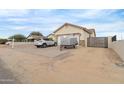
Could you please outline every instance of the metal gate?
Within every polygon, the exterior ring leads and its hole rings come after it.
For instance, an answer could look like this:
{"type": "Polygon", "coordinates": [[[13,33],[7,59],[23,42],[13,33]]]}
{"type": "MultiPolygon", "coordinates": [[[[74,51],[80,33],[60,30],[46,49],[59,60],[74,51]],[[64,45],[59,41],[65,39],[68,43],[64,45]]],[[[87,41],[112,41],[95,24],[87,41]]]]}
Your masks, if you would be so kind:
{"type": "Polygon", "coordinates": [[[87,46],[90,47],[97,47],[104,48],[108,48],[108,37],[89,37],[91,38],[87,38],[87,46]]]}

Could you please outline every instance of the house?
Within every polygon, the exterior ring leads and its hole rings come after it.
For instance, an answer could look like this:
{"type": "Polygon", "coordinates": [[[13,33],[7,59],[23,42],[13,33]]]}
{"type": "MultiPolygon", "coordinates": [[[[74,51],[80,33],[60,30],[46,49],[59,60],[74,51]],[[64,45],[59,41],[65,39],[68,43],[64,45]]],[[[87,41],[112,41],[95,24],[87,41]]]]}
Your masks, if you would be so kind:
{"type": "Polygon", "coordinates": [[[45,38],[47,37],[45,37],[39,32],[31,32],[27,38],[27,40],[31,41],[38,40],[45,38]]]}
{"type": "Polygon", "coordinates": [[[47,36],[47,37],[55,41],[57,41],[56,36],[55,37],[54,33],[50,34],[47,36]]]}
{"type": "Polygon", "coordinates": [[[76,37],[79,45],[83,46],[87,46],[87,38],[90,37],[96,37],[95,29],[88,29],[84,27],[72,24],[68,23],[66,23],[64,24],[53,32],[53,33],[48,35],[48,38],[52,38],[53,40],[57,41],[58,45],[60,45],[60,40],[65,37],[76,37]]]}
{"type": "Polygon", "coordinates": [[[26,38],[30,41],[38,40],[42,38],[43,38],[43,36],[31,35],[30,35],[26,38]]]}

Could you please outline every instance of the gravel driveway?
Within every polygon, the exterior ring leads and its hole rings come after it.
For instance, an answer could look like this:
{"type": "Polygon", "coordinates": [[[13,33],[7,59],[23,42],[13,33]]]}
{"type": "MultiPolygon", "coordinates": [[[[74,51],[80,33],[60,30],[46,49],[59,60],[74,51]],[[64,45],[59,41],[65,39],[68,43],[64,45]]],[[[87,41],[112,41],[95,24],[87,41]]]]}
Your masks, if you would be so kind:
{"type": "Polygon", "coordinates": [[[20,52],[27,53],[35,55],[47,57],[52,58],[59,57],[57,56],[63,55],[70,52],[69,51],[69,50],[64,51],[66,50],[61,51],[60,52],[59,47],[54,47],[40,48],[33,47],[31,48],[24,48],[18,47],[13,50],[15,50],[20,52]]]}
{"type": "Polygon", "coordinates": [[[0,58],[0,84],[13,84],[20,83],[13,75],[13,73],[8,69],[4,67],[5,64],[4,63],[0,58]]]}
{"type": "Polygon", "coordinates": [[[42,48],[37,48],[33,46],[26,47],[24,46],[19,46],[21,47],[16,47],[13,49],[6,47],[0,48],[0,56],[3,61],[4,65],[0,65],[1,73],[0,71],[2,81],[5,81],[2,79],[6,79],[9,81],[7,82],[2,82],[5,83],[17,83],[16,78],[15,80],[14,76],[22,83],[26,84],[30,84],[35,83],[35,84],[40,83],[53,83],[51,84],[60,83],[88,83],[124,83],[124,67],[117,66],[116,63],[121,63],[122,61],[119,57],[113,50],[106,48],[91,48],[79,47],[76,49],[69,49],[61,51],[56,47],[42,48]],[[9,69],[7,69],[3,68],[5,67],[9,69]]]}

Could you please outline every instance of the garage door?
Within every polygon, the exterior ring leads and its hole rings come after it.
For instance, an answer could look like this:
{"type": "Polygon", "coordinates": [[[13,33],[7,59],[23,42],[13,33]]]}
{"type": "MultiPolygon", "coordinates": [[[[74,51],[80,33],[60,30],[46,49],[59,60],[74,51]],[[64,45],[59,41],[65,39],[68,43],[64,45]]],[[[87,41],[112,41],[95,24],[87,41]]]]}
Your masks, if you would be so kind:
{"type": "Polygon", "coordinates": [[[87,39],[87,46],[90,47],[95,47],[108,48],[108,37],[91,37],[87,39]]]}
{"type": "Polygon", "coordinates": [[[78,43],[79,45],[79,35],[60,35],[62,36],[58,36],[58,40],[56,41],[58,41],[58,45],[60,45],[61,38],[62,39],[68,37],[72,37],[77,38],[78,43]]]}

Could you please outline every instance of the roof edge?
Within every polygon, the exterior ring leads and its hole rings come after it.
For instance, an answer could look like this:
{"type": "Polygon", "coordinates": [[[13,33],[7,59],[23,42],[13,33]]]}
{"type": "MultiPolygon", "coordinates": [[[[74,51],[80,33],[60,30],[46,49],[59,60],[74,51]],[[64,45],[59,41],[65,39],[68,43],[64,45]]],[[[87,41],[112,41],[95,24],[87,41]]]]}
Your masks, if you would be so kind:
{"type": "MultiPolygon", "coordinates": [[[[62,28],[67,25],[68,25],[79,28],[90,34],[92,34],[93,31],[95,35],[96,37],[95,29],[86,29],[88,28],[76,25],[69,23],[65,22],[67,23],[65,23],[54,31],[53,33],[55,33],[62,28]],[[91,31],[89,30],[93,30],[91,31]]],[[[52,33],[47,36],[47,37],[51,35],[52,33]]]]}

